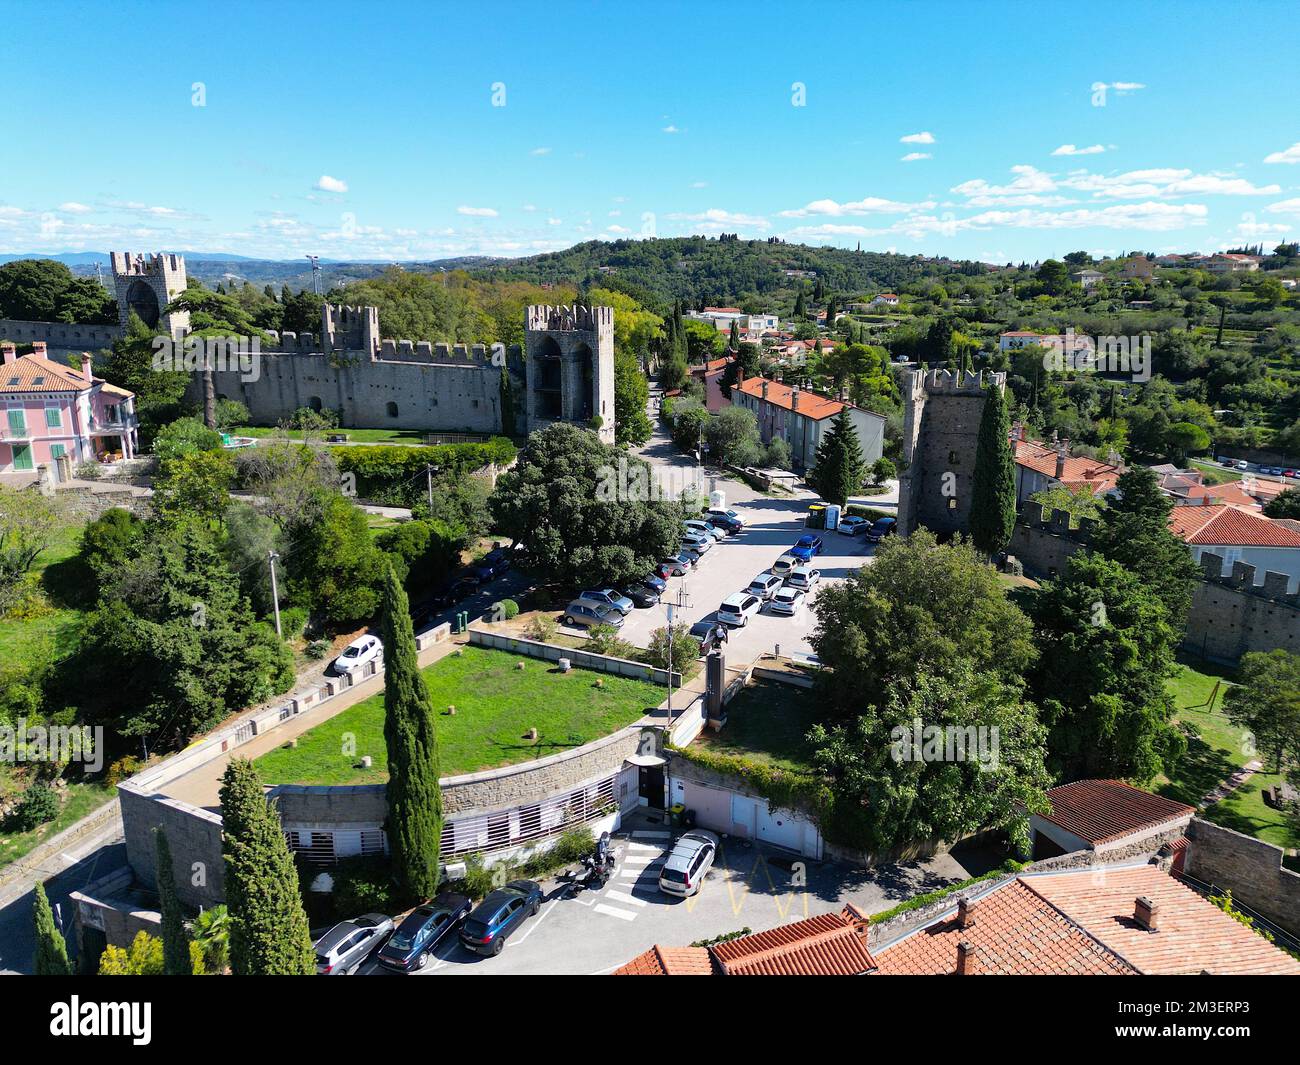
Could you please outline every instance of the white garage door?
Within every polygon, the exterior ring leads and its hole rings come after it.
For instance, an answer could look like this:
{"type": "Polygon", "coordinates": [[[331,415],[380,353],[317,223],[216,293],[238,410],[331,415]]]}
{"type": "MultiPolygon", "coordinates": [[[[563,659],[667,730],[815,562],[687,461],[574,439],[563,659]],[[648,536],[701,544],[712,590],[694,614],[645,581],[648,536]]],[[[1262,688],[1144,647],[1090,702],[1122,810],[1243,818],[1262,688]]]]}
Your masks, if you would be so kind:
{"type": "Polygon", "coordinates": [[[795,817],[787,810],[773,810],[764,803],[758,803],[758,837],[761,841],[801,853],[803,842],[803,822],[795,817]]]}

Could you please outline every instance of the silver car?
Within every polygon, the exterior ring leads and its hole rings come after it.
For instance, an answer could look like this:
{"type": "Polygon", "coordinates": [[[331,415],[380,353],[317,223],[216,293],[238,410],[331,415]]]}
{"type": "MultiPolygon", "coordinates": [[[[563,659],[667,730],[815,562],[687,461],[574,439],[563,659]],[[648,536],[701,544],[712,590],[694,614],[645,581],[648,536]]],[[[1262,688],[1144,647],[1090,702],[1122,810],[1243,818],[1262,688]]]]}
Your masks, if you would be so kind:
{"type": "Polygon", "coordinates": [[[660,891],[682,897],[692,896],[699,891],[716,858],[719,843],[719,839],[714,833],[702,830],[691,830],[679,838],[665,861],[659,877],[660,891]]]}
{"type": "Polygon", "coordinates": [[[376,913],[372,913],[334,926],[314,944],[317,975],[353,975],[370,954],[385,942],[394,929],[392,918],[376,913]]]}
{"type": "Polygon", "coordinates": [[[615,607],[584,599],[573,600],[566,608],[562,620],[564,624],[573,627],[592,627],[603,624],[618,628],[623,626],[625,619],[623,614],[615,607]]]}

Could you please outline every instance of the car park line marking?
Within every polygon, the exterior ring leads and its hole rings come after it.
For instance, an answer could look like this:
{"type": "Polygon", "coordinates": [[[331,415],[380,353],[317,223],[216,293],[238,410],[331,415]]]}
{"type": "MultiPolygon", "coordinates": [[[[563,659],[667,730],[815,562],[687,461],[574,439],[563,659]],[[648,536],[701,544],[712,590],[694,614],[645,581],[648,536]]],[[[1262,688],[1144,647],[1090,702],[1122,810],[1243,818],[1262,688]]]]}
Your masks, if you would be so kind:
{"type": "Polygon", "coordinates": [[[545,919],[562,898],[557,896],[549,905],[543,908],[535,920],[530,922],[524,933],[518,936],[513,936],[507,939],[506,946],[521,945],[545,919]]]}
{"type": "Polygon", "coordinates": [[[633,865],[640,865],[645,866],[656,862],[662,860],[662,856],[655,854],[632,854],[623,858],[622,863],[624,866],[633,865]]]}
{"type": "Polygon", "coordinates": [[[659,846],[634,842],[630,842],[626,845],[629,852],[658,853],[661,849],[659,846]]]}
{"type": "MultiPolygon", "coordinates": [[[[667,831],[655,831],[642,830],[632,832],[632,836],[635,838],[667,839],[671,838],[671,833],[667,831]]],[[[629,844],[629,846],[635,846],[635,844],[629,844]]]]}
{"type": "Polygon", "coordinates": [[[604,894],[606,899],[614,900],[639,907],[643,907],[647,905],[646,900],[637,898],[629,893],[624,892],[614,889],[610,889],[604,894]]]}
{"type": "Polygon", "coordinates": [[[626,921],[630,921],[635,919],[637,915],[635,912],[626,911],[602,904],[597,904],[594,908],[596,912],[603,913],[626,921]]]}

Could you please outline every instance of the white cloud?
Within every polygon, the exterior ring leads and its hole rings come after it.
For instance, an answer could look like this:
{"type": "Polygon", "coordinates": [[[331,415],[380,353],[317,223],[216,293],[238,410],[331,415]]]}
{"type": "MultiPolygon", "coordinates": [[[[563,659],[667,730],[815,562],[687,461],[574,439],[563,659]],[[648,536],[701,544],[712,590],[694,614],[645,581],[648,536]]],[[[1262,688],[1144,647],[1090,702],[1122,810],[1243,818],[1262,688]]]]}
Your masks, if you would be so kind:
{"type": "Polygon", "coordinates": [[[536,156],[543,156],[551,153],[552,149],[549,147],[539,147],[532,150],[530,154],[536,156]]]}
{"type": "Polygon", "coordinates": [[[681,131],[674,125],[670,124],[662,129],[662,132],[669,134],[675,134],[681,131]]]}
{"type": "Polygon", "coordinates": [[[59,206],[59,210],[66,213],[75,214],[84,214],[91,213],[93,208],[78,202],[72,201],[63,203],[59,206]]]}
{"type": "Polygon", "coordinates": [[[1011,173],[1017,176],[1010,182],[1003,185],[991,184],[983,179],[975,179],[955,185],[950,191],[967,198],[971,206],[1060,206],[1074,201],[1058,195],[1047,195],[1055,192],[1057,184],[1051,175],[1031,165],[1023,164],[1011,167],[1011,173]]]}
{"type": "Polygon", "coordinates": [[[562,224],[562,219],[555,217],[549,217],[547,220],[547,224],[551,226],[558,226],[562,224]]]}
{"type": "Polygon", "coordinates": [[[461,205],[457,207],[457,213],[465,216],[482,217],[498,217],[498,210],[487,207],[477,207],[461,205]]]}
{"type": "Polygon", "coordinates": [[[1300,214],[1300,197],[1297,197],[1277,202],[1269,205],[1267,209],[1271,212],[1290,214],[1300,214]]]}
{"type": "Polygon", "coordinates": [[[708,187],[708,183],[704,181],[697,181],[692,183],[690,187],[694,189],[702,189],[708,187]]]}
{"type": "Polygon", "coordinates": [[[1067,143],[1061,145],[1050,154],[1056,156],[1072,156],[1098,154],[1102,153],[1106,150],[1104,146],[1100,144],[1096,144],[1086,147],[1081,148],[1071,143],[1067,143]]]}
{"type": "Polygon", "coordinates": [[[901,213],[931,209],[936,205],[932,202],[908,203],[867,196],[863,200],[841,203],[828,199],[816,200],[799,209],[789,210],[779,212],[781,217],[801,218],[813,216],[828,216],[859,215],[871,213],[901,213]]]}
{"type": "Polygon", "coordinates": [[[1269,164],[1300,164],[1300,141],[1283,150],[1270,153],[1263,161],[1269,164]]]}
{"type": "Polygon", "coordinates": [[[900,161],[905,162],[909,162],[923,160],[932,158],[931,153],[915,152],[911,152],[901,157],[900,161]]]}
{"type": "Polygon", "coordinates": [[[346,182],[326,174],[321,176],[316,183],[314,187],[321,191],[336,193],[345,193],[349,190],[346,182]]]}
{"type": "Polygon", "coordinates": [[[1061,186],[1090,193],[1099,198],[1129,199],[1155,196],[1212,195],[1274,195],[1282,190],[1279,185],[1256,186],[1246,179],[1218,173],[1197,174],[1188,169],[1172,168],[1153,168],[1112,175],[1093,174],[1085,172],[1071,176],[1061,182],[1061,186]]]}
{"type": "Polygon", "coordinates": [[[702,232],[719,232],[728,228],[741,229],[766,229],[770,226],[767,218],[715,208],[711,208],[703,212],[692,214],[673,214],[668,217],[677,220],[684,220],[700,226],[702,232]]]}
{"type": "Polygon", "coordinates": [[[1092,85],[1093,90],[1102,89],[1106,89],[1111,90],[1119,94],[1125,94],[1144,89],[1148,87],[1143,83],[1118,81],[1113,83],[1096,82],[1092,85]]]}
{"type": "Polygon", "coordinates": [[[935,143],[935,139],[932,133],[925,131],[907,135],[900,138],[900,143],[909,144],[923,144],[927,145],[935,143]]]}
{"type": "Polygon", "coordinates": [[[523,211],[528,212],[535,212],[537,209],[536,205],[532,204],[525,204],[522,208],[523,211]]]}

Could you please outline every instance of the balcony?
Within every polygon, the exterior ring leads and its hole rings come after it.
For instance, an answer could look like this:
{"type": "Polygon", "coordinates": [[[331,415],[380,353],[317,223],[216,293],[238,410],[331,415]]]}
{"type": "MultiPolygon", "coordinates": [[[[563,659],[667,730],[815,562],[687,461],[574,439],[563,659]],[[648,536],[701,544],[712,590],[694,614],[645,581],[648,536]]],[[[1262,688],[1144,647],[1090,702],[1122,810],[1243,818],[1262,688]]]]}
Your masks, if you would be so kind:
{"type": "Polygon", "coordinates": [[[23,442],[32,440],[35,436],[30,429],[26,427],[17,428],[6,424],[0,426],[0,441],[6,441],[23,442]]]}

